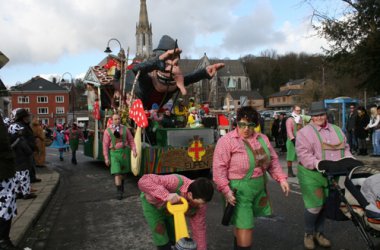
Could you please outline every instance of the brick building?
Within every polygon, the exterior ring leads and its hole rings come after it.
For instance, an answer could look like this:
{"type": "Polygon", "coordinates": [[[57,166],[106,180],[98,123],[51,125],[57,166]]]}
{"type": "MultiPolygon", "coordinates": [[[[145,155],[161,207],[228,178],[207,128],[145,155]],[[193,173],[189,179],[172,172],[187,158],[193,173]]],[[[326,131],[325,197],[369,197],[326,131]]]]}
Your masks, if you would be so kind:
{"type": "Polygon", "coordinates": [[[37,116],[42,123],[49,125],[51,128],[56,123],[62,123],[68,122],[67,114],[69,111],[69,90],[66,88],[38,76],[37,76],[23,84],[12,87],[10,91],[11,97],[11,102],[12,110],[18,108],[24,108],[34,115],[32,116],[37,116]]]}

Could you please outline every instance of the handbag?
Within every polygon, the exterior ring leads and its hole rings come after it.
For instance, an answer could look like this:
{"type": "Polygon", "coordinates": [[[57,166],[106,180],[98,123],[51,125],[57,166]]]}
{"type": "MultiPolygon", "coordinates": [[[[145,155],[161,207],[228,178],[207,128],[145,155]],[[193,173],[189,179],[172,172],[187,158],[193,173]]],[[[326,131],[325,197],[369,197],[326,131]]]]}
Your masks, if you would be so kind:
{"type": "Polygon", "coordinates": [[[340,208],[341,206],[342,199],[340,195],[338,190],[330,187],[329,190],[329,194],[324,205],[324,211],[326,218],[336,221],[345,221],[349,219],[342,211],[340,208]]]}

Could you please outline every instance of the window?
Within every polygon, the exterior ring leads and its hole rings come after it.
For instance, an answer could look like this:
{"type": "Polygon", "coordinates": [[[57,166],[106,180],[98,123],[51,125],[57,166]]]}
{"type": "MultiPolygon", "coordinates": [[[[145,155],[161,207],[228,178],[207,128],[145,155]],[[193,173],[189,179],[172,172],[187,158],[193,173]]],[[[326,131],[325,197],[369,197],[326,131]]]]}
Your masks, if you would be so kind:
{"type": "Polygon", "coordinates": [[[47,118],[41,118],[40,120],[42,124],[49,125],[49,119],[47,118]]]}
{"type": "Polygon", "coordinates": [[[37,110],[37,114],[48,114],[48,108],[44,107],[38,107],[37,110]]]}
{"type": "Polygon", "coordinates": [[[64,114],[65,112],[64,107],[56,107],[56,114],[64,114]]]}
{"type": "Polygon", "coordinates": [[[64,124],[65,123],[65,119],[63,118],[57,118],[56,121],[57,124],[64,124]]]}
{"type": "Polygon", "coordinates": [[[64,101],[64,96],[56,96],[56,103],[63,103],[64,101]]]}
{"type": "Polygon", "coordinates": [[[277,100],[278,103],[281,102],[281,98],[278,97],[277,100]]]}
{"type": "Polygon", "coordinates": [[[18,96],[18,103],[29,103],[29,96],[18,96]]]}
{"type": "Polygon", "coordinates": [[[48,103],[48,97],[46,96],[38,96],[37,99],[37,103],[48,103]]]}
{"type": "Polygon", "coordinates": [[[282,101],[285,102],[286,101],[286,97],[282,97],[282,101]]]}

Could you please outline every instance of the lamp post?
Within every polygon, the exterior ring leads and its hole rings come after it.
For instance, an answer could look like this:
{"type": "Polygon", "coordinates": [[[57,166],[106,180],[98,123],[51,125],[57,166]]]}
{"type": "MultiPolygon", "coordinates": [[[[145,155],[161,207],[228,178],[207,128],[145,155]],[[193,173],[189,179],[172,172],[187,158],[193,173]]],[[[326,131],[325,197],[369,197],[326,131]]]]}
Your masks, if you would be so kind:
{"type": "Polygon", "coordinates": [[[68,92],[72,92],[72,122],[74,122],[75,112],[75,90],[74,86],[73,77],[71,73],[67,72],[66,72],[62,74],[61,79],[61,83],[66,83],[64,77],[66,74],[70,76],[70,82],[71,86],[69,87],[66,86],[66,88],[70,91],[68,92]]]}
{"type": "MultiPolygon", "coordinates": [[[[127,56],[126,58],[125,52],[119,40],[115,38],[111,38],[107,43],[107,46],[104,52],[110,54],[112,51],[109,46],[111,41],[114,41],[118,43],[120,48],[120,50],[118,54],[118,57],[120,61],[120,83],[119,90],[120,94],[119,99],[119,108],[123,108],[122,107],[124,104],[124,96],[125,82],[126,76],[125,78],[125,73],[126,65],[125,65],[128,60],[127,56]]],[[[128,55],[129,53],[129,47],[128,49],[128,55]]]]}

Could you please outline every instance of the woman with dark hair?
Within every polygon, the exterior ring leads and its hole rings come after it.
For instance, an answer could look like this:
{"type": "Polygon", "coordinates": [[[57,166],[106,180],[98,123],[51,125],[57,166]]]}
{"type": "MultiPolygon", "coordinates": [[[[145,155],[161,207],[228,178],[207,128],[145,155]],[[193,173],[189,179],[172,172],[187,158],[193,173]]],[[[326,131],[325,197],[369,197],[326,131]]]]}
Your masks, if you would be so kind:
{"type": "Polygon", "coordinates": [[[367,150],[366,139],[368,135],[368,131],[366,130],[365,129],[370,120],[370,118],[365,108],[361,106],[357,108],[357,117],[355,123],[355,136],[358,142],[358,155],[368,155],[367,150]]]}
{"type": "Polygon", "coordinates": [[[261,216],[268,216],[272,212],[266,188],[266,171],[270,174],[273,179],[280,183],[281,188],[287,197],[289,191],[289,187],[286,174],[282,170],[277,154],[271,145],[266,135],[253,131],[259,120],[259,114],[253,107],[241,107],[237,113],[237,125],[236,129],[228,133],[219,139],[214,152],[213,161],[213,179],[216,184],[217,188],[224,196],[227,202],[235,207],[232,216],[231,222],[235,227],[234,233],[235,237],[235,244],[234,249],[250,249],[252,242],[252,237],[255,218],[261,216]]]}

